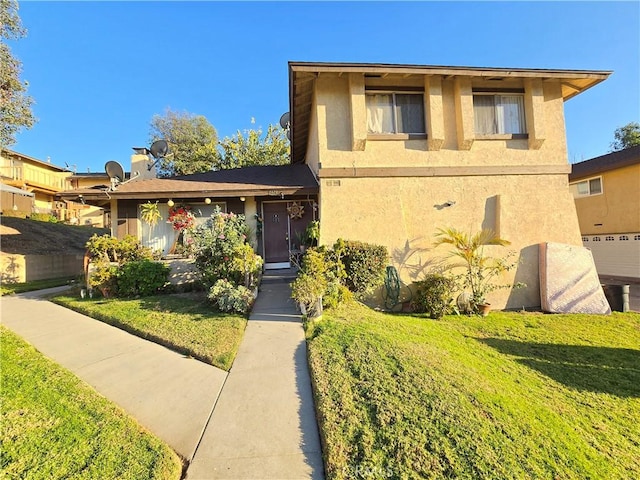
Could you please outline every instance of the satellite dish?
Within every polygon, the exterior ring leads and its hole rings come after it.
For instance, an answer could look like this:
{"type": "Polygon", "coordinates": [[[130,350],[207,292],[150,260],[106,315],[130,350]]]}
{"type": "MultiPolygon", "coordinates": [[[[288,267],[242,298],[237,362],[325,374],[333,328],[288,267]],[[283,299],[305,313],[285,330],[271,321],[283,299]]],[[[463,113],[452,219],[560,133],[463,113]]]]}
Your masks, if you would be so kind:
{"type": "Polygon", "coordinates": [[[164,158],[167,154],[169,149],[168,144],[165,140],[156,140],[151,146],[149,150],[151,154],[155,159],[164,158]]]}
{"type": "Polygon", "coordinates": [[[108,161],[105,165],[105,170],[107,174],[112,181],[116,180],[118,184],[119,183],[123,182],[125,176],[123,167],[119,163],[115,161],[108,161]]]}
{"type": "Polygon", "coordinates": [[[286,111],[281,117],[279,122],[281,127],[288,130],[290,126],[290,113],[286,111]]]}

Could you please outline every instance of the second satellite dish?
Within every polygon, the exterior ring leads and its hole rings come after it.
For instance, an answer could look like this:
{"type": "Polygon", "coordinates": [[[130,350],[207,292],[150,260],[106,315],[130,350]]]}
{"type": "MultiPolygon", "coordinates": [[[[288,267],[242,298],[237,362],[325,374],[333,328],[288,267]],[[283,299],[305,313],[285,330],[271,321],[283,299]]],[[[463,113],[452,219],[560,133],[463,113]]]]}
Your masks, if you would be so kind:
{"type": "Polygon", "coordinates": [[[281,117],[279,122],[281,127],[288,130],[290,126],[290,112],[285,112],[281,117]]]}
{"type": "Polygon", "coordinates": [[[119,163],[115,161],[108,161],[105,165],[105,170],[107,174],[112,181],[115,180],[119,183],[123,182],[125,176],[123,167],[119,163]]]}
{"type": "Polygon", "coordinates": [[[156,159],[163,158],[167,155],[168,151],[168,143],[164,140],[156,140],[151,146],[149,150],[152,156],[156,159]]]}

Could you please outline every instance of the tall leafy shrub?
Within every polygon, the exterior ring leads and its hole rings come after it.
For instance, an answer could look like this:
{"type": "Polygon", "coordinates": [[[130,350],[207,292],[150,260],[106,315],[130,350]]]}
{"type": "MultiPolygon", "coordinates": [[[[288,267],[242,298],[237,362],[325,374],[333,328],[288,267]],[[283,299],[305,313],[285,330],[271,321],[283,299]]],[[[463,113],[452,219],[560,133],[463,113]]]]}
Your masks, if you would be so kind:
{"type": "Polygon", "coordinates": [[[156,294],[159,290],[163,288],[168,281],[171,268],[164,264],[145,259],[126,263],[119,268],[116,277],[117,291],[119,296],[131,297],[134,296],[147,296],[156,294]]]}
{"type": "Polygon", "coordinates": [[[224,213],[217,210],[205,224],[198,227],[192,232],[195,263],[206,285],[210,287],[221,279],[225,279],[236,285],[244,284],[245,273],[233,262],[238,249],[242,247],[246,241],[245,216],[232,213],[224,213]]]}
{"type": "MultiPolygon", "coordinates": [[[[342,242],[339,240],[338,244],[342,249],[340,260],[344,266],[345,284],[356,296],[364,296],[373,293],[376,288],[382,285],[389,256],[387,248],[384,246],[355,241],[346,241],[342,242]]],[[[338,246],[334,246],[335,251],[338,246]]]]}

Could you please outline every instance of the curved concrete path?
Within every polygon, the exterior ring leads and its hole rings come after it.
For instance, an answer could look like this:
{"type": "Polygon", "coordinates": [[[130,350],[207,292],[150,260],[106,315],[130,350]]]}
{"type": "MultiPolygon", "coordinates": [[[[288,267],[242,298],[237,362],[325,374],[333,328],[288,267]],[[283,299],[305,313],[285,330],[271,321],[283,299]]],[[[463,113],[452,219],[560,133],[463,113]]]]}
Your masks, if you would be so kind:
{"type": "Polygon", "coordinates": [[[64,290],[62,288],[0,298],[1,323],[30,343],[43,354],[69,370],[126,411],[143,426],[167,443],[181,456],[188,461],[192,458],[228,373],[106,324],[44,300],[42,296],[64,290]]]}
{"type": "Polygon", "coordinates": [[[301,319],[290,297],[290,276],[269,272],[264,278],[239,351],[230,373],[187,357],[103,323],[51,303],[41,298],[64,288],[0,298],[1,323],[19,335],[48,357],[70,370],[105,396],[116,403],[190,462],[187,472],[187,480],[233,479],[324,479],[321,451],[307,362],[305,340],[301,319]]]}

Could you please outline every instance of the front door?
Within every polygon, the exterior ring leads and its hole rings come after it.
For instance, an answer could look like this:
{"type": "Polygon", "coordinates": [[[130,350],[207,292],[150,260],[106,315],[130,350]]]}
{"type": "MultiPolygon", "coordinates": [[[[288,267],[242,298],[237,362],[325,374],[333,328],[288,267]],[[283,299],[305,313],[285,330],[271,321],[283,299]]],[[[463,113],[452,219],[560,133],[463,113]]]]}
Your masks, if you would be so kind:
{"type": "Polygon", "coordinates": [[[289,260],[289,219],[286,202],[276,202],[268,203],[266,202],[262,204],[263,214],[263,230],[264,246],[265,264],[282,264],[277,267],[286,267],[285,262],[288,264],[289,260]]]}

